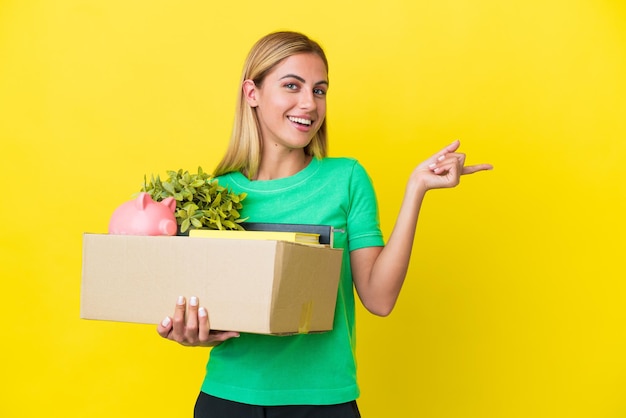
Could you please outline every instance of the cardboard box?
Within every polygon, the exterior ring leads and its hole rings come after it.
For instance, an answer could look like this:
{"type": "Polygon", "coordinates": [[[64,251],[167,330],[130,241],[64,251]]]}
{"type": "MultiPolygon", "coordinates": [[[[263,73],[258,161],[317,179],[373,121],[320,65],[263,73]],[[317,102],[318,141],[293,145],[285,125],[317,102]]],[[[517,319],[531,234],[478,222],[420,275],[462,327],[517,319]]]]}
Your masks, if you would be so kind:
{"type": "Polygon", "coordinates": [[[172,315],[178,295],[199,297],[200,305],[208,308],[211,329],[268,334],[289,334],[327,331],[332,329],[342,260],[342,249],[322,248],[284,241],[195,238],[176,236],[139,236],[96,234],[84,234],[81,301],[81,318],[151,324],[157,324],[167,315],[172,315]]]}

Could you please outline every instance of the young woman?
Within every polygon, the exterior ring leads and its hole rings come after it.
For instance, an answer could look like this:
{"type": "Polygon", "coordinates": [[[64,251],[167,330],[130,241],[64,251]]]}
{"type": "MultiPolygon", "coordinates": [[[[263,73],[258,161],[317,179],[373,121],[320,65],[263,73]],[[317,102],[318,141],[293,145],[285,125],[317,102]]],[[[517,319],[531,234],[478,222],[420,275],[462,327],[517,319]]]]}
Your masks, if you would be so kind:
{"type": "Polygon", "coordinates": [[[205,378],[195,408],[195,417],[358,417],[355,348],[355,289],[361,302],[372,314],[386,316],[391,312],[396,302],[408,268],[419,211],[426,192],[431,189],[455,187],[462,175],[492,168],[487,164],[464,166],[465,156],[457,151],[460,142],[455,141],[415,168],[408,181],[405,194],[393,232],[385,245],[379,226],[377,203],[371,181],[362,166],[352,158],[327,158],[326,95],[329,87],[327,59],[321,47],[303,34],[291,32],[277,32],[265,36],[254,45],[245,63],[233,132],[228,150],[215,172],[221,184],[247,196],[242,214],[252,222],[324,224],[335,226],[334,246],[345,250],[333,330],[327,333],[281,337],[210,330],[209,314],[195,297],[178,299],[173,316],[165,318],[156,331],[163,337],[189,346],[213,346],[205,378]]]}

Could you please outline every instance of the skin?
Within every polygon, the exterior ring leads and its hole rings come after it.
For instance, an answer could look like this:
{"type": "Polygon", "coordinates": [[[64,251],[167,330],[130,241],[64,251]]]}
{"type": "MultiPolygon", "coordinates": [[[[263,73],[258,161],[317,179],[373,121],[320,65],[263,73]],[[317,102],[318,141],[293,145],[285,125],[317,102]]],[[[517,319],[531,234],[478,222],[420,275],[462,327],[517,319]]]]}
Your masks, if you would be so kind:
{"type": "MultiPolygon", "coordinates": [[[[294,175],[306,167],[312,157],[304,154],[304,147],[310,142],[326,115],[327,72],[322,60],[316,54],[296,54],[282,61],[269,73],[260,87],[251,80],[244,81],[242,88],[249,105],[257,110],[263,141],[261,162],[256,180],[270,180],[294,175]],[[311,121],[304,124],[298,122],[311,121]]],[[[408,268],[419,214],[426,192],[433,189],[452,188],[459,184],[461,176],[492,169],[491,164],[465,165],[466,155],[458,152],[461,143],[457,140],[445,147],[417,166],[410,175],[396,222],[385,247],[370,247],[352,251],[350,255],[354,283],[358,296],[365,307],[375,315],[386,316],[393,310],[405,279],[408,268]]],[[[191,297],[188,305],[185,297],[179,297],[172,317],[166,317],[157,328],[157,332],[163,337],[187,346],[214,346],[230,338],[239,337],[237,332],[212,331],[207,310],[199,306],[197,298],[191,297]]]]}

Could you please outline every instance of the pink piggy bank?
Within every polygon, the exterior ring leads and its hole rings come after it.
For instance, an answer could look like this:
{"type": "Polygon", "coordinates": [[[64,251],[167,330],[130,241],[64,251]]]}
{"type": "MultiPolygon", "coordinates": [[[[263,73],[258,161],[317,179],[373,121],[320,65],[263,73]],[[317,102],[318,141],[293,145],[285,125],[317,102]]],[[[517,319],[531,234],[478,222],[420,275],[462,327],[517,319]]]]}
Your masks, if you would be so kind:
{"type": "Polygon", "coordinates": [[[145,192],[141,192],[136,199],[124,203],[117,208],[112,215],[109,224],[109,234],[128,235],[146,235],[150,236],[163,235],[176,235],[177,231],[177,223],[174,214],[176,207],[176,200],[172,197],[166,198],[160,202],[155,202],[149,194],[145,192]]]}

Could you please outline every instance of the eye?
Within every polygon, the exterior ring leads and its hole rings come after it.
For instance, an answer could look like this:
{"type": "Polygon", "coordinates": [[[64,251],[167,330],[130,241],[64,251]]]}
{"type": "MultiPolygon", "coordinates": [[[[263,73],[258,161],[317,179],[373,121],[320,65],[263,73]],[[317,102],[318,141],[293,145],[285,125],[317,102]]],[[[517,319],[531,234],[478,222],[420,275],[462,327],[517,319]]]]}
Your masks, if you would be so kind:
{"type": "Polygon", "coordinates": [[[299,87],[294,83],[287,83],[283,86],[286,88],[290,90],[295,90],[299,87]]]}
{"type": "Polygon", "coordinates": [[[322,96],[326,95],[326,91],[324,89],[318,88],[316,88],[312,91],[317,95],[322,96]]]}

